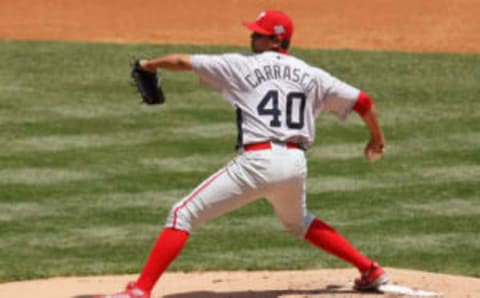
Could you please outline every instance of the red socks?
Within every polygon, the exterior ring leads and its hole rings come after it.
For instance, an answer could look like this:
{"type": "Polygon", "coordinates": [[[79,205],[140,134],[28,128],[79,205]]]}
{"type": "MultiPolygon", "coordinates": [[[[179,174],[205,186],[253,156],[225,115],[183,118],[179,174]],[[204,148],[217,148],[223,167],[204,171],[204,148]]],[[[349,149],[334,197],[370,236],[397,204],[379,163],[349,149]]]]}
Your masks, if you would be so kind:
{"type": "Polygon", "coordinates": [[[162,274],[170,264],[178,255],[183,248],[187,240],[189,235],[187,232],[170,228],[165,228],[160,234],[153,248],[142,272],[135,285],[142,290],[147,292],[151,292],[155,284],[162,274]]]}
{"type": "Polygon", "coordinates": [[[356,267],[362,272],[369,269],[373,261],[364,256],[357,250],[344,238],[332,228],[325,223],[317,219],[315,219],[312,223],[305,237],[305,239],[312,243],[314,245],[341,259],[350,263],[356,267]]]}
{"type": "MultiPolygon", "coordinates": [[[[165,228],[160,234],[154,246],[142,272],[136,283],[137,287],[147,292],[151,292],[155,284],[160,277],[170,264],[178,255],[183,248],[189,236],[187,232],[170,228],[165,228]]],[[[332,228],[322,221],[315,219],[312,223],[305,237],[305,239],[320,248],[350,263],[356,267],[362,272],[370,268],[372,261],[365,257],[359,252],[344,238],[332,228]]]]}

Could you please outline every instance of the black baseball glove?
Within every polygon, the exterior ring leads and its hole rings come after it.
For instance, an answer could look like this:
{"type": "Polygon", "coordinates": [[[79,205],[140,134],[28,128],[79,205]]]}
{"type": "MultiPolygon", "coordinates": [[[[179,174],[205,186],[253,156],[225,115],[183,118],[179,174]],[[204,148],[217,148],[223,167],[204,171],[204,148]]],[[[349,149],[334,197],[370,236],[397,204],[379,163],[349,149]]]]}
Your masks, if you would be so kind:
{"type": "Polygon", "coordinates": [[[159,83],[159,79],[157,73],[148,71],[141,68],[139,59],[134,61],[132,66],[131,75],[144,103],[151,105],[156,104],[161,104],[165,102],[165,100],[162,88],[159,83]]]}

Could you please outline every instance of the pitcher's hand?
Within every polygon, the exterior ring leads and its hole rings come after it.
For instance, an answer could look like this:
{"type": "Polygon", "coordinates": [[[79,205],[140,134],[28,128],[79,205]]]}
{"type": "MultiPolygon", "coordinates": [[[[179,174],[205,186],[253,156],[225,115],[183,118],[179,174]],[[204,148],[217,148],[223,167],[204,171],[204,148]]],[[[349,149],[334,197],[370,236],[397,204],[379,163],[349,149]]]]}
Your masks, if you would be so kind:
{"type": "Polygon", "coordinates": [[[366,146],[364,152],[365,158],[368,160],[372,161],[377,160],[382,157],[382,156],[385,152],[385,141],[383,137],[379,137],[375,138],[371,138],[369,142],[366,146]]]}

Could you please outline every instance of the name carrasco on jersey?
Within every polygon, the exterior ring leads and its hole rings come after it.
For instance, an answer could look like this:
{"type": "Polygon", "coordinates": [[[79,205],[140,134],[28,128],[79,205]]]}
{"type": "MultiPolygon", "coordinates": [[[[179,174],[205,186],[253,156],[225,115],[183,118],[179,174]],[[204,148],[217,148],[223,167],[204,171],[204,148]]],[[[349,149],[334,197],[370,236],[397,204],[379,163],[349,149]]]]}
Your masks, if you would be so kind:
{"type": "Polygon", "coordinates": [[[245,76],[244,79],[253,89],[257,87],[264,82],[272,80],[286,80],[294,82],[302,85],[305,91],[308,92],[315,86],[315,81],[313,77],[308,73],[302,71],[302,69],[294,67],[293,69],[290,65],[272,64],[274,65],[265,65],[262,67],[255,68],[253,71],[245,76]]]}

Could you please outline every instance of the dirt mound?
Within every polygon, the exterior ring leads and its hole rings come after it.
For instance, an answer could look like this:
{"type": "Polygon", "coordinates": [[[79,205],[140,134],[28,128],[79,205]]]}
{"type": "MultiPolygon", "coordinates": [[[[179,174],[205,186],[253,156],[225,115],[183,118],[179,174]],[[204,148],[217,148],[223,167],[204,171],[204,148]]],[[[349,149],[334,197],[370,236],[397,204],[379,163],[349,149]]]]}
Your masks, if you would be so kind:
{"type": "MultiPolygon", "coordinates": [[[[335,269],[333,270],[278,271],[234,272],[176,273],[166,273],[157,285],[156,290],[153,297],[178,298],[276,298],[351,297],[379,297],[378,293],[363,294],[352,291],[350,283],[357,274],[356,270],[350,269],[335,269]]],[[[123,288],[128,281],[134,280],[136,276],[126,276],[56,278],[37,281],[30,281],[10,283],[0,285],[0,297],[31,298],[64,298],[69,297],[86,298],[94,294],[115,292],[123,288]]],[[[434,297],[480,297],[480,279],[453,276],[414,271],[387,268],[391,281],[395,283],[442,294],[434,297]]],[[[385,294],[381,297],[397,297],[404,296],[396,294],[385,294]]]]}

